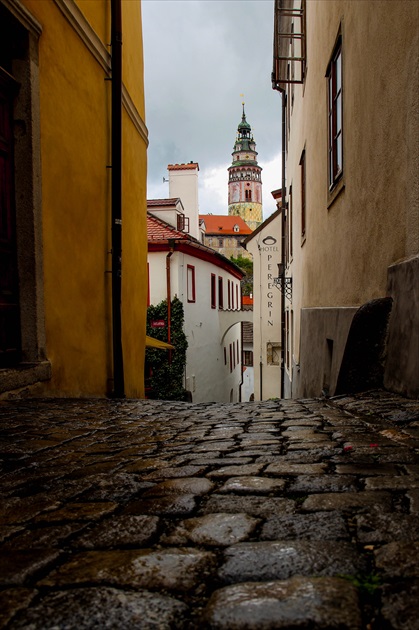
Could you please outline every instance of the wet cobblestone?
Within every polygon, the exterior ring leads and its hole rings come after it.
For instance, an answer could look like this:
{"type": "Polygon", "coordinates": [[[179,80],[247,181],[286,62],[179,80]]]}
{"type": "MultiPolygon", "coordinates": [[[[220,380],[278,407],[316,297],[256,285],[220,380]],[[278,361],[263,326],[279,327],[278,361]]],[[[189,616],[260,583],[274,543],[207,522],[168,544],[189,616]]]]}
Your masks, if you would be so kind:
{"type": "Polygon", "coordinates": [[[240,404],[194,404],[157,401],[64,400],[21,400],[0,402],[0,628],[33,630],[136,629],[254,629],[297,628],[385,630],[418,630],[419,556],[419,403],[382,391],[324,400],[271,401],[240,404]]]}

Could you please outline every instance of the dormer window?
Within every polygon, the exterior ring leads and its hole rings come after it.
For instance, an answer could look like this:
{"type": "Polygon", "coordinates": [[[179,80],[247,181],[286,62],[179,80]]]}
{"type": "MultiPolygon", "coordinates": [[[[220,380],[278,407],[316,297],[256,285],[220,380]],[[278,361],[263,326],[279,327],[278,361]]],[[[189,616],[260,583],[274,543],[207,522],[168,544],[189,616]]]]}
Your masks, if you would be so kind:
{"type": "Polygon", "coordinates": [[[177,215],[177,229],[180,231],[184,232],[189,233],[189,217],[187,217],[183,214],[181,213],[177,215]]]}
{"type": "Polygon", "coordinates": [[[236,223],[233,228],[234,233],[235,232],[239,232],[240,229],[238,225],[236,223]]]}

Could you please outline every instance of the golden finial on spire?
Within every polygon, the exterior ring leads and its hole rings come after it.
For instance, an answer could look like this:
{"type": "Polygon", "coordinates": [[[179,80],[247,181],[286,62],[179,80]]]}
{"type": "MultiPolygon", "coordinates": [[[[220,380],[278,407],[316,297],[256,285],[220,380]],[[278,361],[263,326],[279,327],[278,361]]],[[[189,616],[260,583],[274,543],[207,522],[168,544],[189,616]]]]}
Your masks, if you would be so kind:
{"type": "MultiPolygon", "coordinates": [[[[242,100],[242,104],[243,110],[242,119],[246,118],[245,117],[245,109],[244,111],[245,102],[246,101],[242,100]]],[[[244,98],[244,94],[240,94],[240,96],[241,96],[243,100],[244,98]]]]}

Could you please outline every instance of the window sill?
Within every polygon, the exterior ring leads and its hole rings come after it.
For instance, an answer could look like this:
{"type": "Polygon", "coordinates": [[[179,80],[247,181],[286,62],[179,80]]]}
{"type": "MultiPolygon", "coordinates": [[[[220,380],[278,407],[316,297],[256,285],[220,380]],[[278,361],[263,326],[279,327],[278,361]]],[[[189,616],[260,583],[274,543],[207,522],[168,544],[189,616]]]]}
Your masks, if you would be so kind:
{"type": "Polygon", "coordinates": [[[336,184],[332,190],[328,192],[327,208],[329,209],[333,205],[335,201],[345,189],[345,183],[343,178],[341,178],[336,184]]]}
{"type": "Polygon", "coordinates": [[[36,383],[48,380],[51,378],[51,365],[49,361],[43,361],[38,363],[22,363],[13,368],[5,368],[0,370],[0,394],[2,394],[30,386],[36,383]]]}

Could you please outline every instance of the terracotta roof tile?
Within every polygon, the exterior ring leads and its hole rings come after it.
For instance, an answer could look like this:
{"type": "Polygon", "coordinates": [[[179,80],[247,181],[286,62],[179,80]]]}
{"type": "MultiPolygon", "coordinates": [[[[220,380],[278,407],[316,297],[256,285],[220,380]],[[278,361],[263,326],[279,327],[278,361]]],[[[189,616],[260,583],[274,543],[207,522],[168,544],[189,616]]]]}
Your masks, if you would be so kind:
{"type": "Polygon", "coordinates": [[[204,221],[206,229],[206,234],[225,234],[248,235],[252,233],[251,229],[240,216],[214,215],[209,214],[207,215],[199,215],[199,218],[204,221]],[[238,231],[233,230],[235,225],[237,225],[239,229],[238,231]]]}
{"type": "Polygon", "coordinates": [[[185,164],[184,163],[180,164],[169,164],[167,168],[169,171],[172,170],[179,170],[198,169],[199,171],[199,167],[198,163],[192,162],[185,164]]]}
{"type": "Polygon", "coordinates": [[[164,240],[177,238],[186,239],[190,238],[188,235],[175,229],[167,223],[148,213],[147,214],[147,231],[148,241],[164,240]]]}
{"type": "Polygon", "coordinates": [[[253,324],[250,322],[245,322],[247,321],[243,322],[243,343],[253,343],[253,324]]]}
{"type": "Polygon", "coordinates": [[[179,198],[170,198],[166,199],[151,199],[147,200],[147,207],[162,206],[171,206],[176,205],[176,204],[179,200],[179,198]]]}

